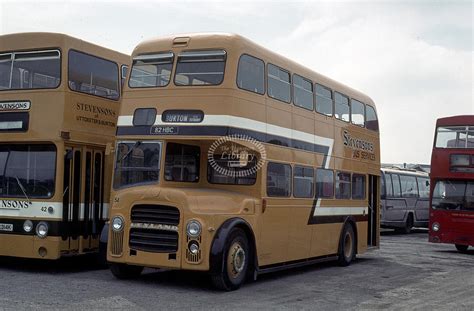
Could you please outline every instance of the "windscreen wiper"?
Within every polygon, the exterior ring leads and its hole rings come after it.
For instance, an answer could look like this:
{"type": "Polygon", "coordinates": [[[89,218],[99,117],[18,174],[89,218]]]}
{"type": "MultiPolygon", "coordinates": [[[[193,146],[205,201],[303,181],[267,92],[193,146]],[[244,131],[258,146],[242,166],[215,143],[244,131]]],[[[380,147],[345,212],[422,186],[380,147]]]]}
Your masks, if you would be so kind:
{"type": "Polygon", "coordinates": [[[15,174],[15,178],[19,186],[28,202],[31,203],[31,201],[26,193],[25,189],[18,177],[15,174]]]}
{"type": "Polygon", "coordinates": [[[120,160],[121,163],[126,157],[128,157],[129,154],[142,143],[141,141],[137,141],[133,146],[120,160]]]}

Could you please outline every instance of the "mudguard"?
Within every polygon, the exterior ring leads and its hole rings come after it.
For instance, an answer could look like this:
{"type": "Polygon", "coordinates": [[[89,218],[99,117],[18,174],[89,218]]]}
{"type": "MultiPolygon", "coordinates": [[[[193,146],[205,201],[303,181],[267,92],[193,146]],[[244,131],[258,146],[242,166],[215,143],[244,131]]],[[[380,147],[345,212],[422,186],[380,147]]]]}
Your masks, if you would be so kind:
{"type": "MultiPolygon", "coordinates": [[[[223,255],[227,237],[232,229],[237,226],[243,228],[246,233],[250,236],[249,245],[252,249],[251,250],[254,255],[256,251],[255,241],[255,237],[253,231],[247,221],[240,218],[232,218],[225,221],[220,227],[214,237],[211,248],[210,255],[210,273],[220,273],[219,269],[220,270],[223,265],[223,255]]],[[[256,262],[250,264],[256,268],[256,262]]],[[[257,256],[252,256],[255,258],[257,256]]]]}

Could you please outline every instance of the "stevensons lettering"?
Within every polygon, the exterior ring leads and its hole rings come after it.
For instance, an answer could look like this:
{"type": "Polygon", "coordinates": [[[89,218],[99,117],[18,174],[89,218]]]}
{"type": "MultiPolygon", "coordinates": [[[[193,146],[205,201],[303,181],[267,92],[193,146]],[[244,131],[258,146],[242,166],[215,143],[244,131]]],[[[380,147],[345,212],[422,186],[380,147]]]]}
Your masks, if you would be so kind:
{"type": "Polygon", "coordinates": [[[374,147],[374,143],[361,138],[353,137],[346,129],[343,133],[343,145],[353,150],[352,155],[353,158],[369,159],[370,160],[375,161],[374,147]]]}
{"type": "Polygon", "coordinates": [[[0,111],[23,110],[29,110],[31,105],[30,101],[10,101],[8,102],[0,102],[0,111]]]}
{"type": "Polygon", "coordinates": [[[32,203],[27,201],[7,200],[0,200],[0,208],[5,209],[18,209],[16,210],[23,209],[28,209],[32,203]]]}

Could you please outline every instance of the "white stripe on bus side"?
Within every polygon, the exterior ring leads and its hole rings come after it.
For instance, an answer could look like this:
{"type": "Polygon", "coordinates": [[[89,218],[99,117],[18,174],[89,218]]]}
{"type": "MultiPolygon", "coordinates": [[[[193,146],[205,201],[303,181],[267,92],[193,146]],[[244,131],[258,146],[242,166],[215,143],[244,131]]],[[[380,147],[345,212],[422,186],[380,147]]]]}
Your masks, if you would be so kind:
{"type": "Polygon", "coordinates": [[[32,201],[30,202],[22,200],[0,200],[0,216],[28,218],[41,218],[62,219],[63,215],[63,202],[56,202],[42,201],[44,202],[32,201]],[[11,205],[11,202],[20,202],[24,203],[22,208],[8,208],[4,206],[11,205]],[[52,209],[52,214],[50,211],[50,206],[52,209]]]}
{"type": "Polygon", "coordinates": [[[314,216],[330,216],[351,215],[367,215],[368,211],[368,207],[317,207],[314,212],[314,216]]]}

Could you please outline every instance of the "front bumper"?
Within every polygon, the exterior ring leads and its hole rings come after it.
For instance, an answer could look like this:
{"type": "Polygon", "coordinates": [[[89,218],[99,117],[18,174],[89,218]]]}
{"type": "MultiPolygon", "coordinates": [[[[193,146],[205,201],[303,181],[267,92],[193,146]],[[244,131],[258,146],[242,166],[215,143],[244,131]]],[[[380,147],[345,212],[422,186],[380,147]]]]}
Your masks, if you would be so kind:
{"type": "Polygon", "coordinates": [[[20,257],[24,258],[47,259],[58,259],[61,253],[60,250],[62,241],[61,237],[47,237],[42,239],[36,236],[28,235],[0,234],[0,256],[20,257]]]}

